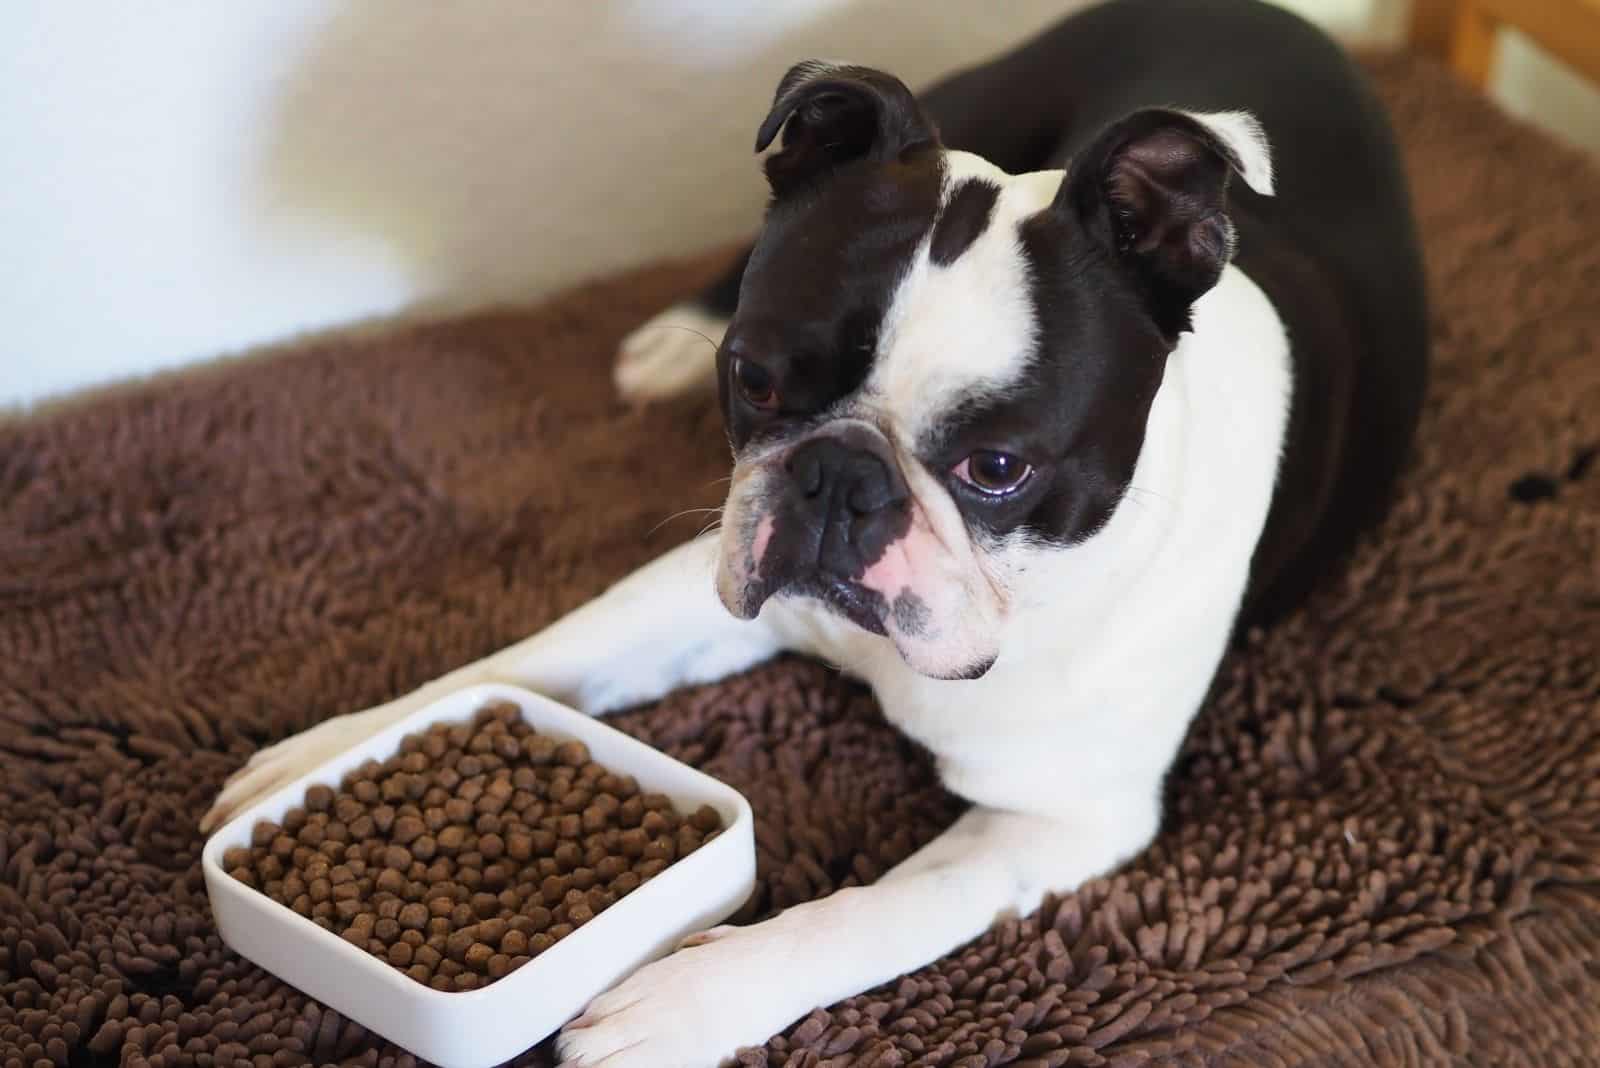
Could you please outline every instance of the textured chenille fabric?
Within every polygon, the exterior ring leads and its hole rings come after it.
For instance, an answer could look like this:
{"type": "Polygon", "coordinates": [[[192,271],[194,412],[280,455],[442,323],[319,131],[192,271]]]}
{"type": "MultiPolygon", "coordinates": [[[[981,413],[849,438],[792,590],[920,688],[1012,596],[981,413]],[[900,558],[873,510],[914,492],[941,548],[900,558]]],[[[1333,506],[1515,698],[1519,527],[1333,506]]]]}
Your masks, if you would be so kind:
{"type": "MultiPolygon", "coordinates": [[[[1012,920],[916,973],[811,1015],[742,1059],[752,1065],[1558,1066],[1600,1063],[1600,194],[1600,174],[1587,160],[1508,120],[1434,66],[1397,57],[1371,65],[1406,148],[1432,277],[1435,370],[1415,456],[1392,514],[1301,610],[1272,631],[1241,636],[1170,775],[1165,828],[1125,869],[1012,920]]],[[[607,366],[623,332],[708,278],[717,256],[596,283],[542,305],[327,342],[125,390],[0,426],[0,1066],[408,1064],[408,1056],[226,951],[214,932],[199,871],[198,817],[223,779],[256,749],[332,715],[377,703],[529,634],[699,528],[683,509],[717,504],[728,455],[709,399],[629,412],[612,400],[607,366]]],[[[868,693],[814,662],[787,658],[616,717],[620,727],[740,788],[757,813],[760,886],[742,920],[877,877],[958,815],[925,757],[886,726],[868,693]]]]}

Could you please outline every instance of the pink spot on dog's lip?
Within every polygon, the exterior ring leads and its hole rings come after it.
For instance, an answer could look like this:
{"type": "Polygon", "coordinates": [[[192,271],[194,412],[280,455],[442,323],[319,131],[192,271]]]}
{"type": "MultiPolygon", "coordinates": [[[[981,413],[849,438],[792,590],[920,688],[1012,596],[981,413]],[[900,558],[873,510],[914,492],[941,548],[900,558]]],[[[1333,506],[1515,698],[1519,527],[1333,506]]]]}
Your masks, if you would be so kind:
{"type": "Polygon", "coordinates": [[[772,537],[774,522],[771,515],[764,515],[758,522],[754,539],[752,545],[752,571],[758,571],[762,560],[772,537]]]}

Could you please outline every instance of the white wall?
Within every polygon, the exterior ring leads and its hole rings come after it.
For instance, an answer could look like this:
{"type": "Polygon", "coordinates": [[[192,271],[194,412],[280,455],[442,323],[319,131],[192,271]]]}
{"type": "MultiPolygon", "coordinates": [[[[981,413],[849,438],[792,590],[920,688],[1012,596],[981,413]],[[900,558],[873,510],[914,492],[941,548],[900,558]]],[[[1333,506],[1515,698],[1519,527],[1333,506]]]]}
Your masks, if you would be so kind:
{"type": "MultiPolygon", "coordinates": [[[[990,55],[1086,0],[1011,0],[1001,5],[918,0],[512,0],[461,5],[379,0],[169,0],[155,7],[82,0],[13,0],[0,9],[0,408],[363,319],[534,297],[586,276],[730,239],[753,226],[764,194],[750,145],[776,77],[793,60],[814,54],[888,66],[916,85],[947,69],[990,55]]],[[[1344,33],[1371,34],[1399,24],[1386,0],[1284,0],[1344,33]]]]}

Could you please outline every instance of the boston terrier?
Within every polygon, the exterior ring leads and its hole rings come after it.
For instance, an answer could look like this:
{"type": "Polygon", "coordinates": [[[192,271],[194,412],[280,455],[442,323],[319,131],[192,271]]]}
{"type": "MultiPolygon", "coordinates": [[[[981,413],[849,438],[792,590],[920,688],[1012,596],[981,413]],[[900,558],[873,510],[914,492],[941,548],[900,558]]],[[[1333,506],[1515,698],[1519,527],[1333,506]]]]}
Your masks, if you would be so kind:
{"type": "Polygon", "coordinates": [[[918,97],[891,74],[848,64],[804,61],[785,73],[756,136],[772,198],[757,240],[729,274],[692,304],[667,311],[625,341],[615,376],[625,395],[647,399],[715,385],[735,460],[720,531],[674,550],[536,636],[376,709],[337,718],[258,754],[217,799],[206,826],[444,693],[483,680],[517,682],[598,714],[731,674],[788,649],[821,658],[867,681],[891,723],[934,753],[943,783],[973,805],[952,827],[873,885],[849,888],[750,926],[708,929],[598,998],[559,1037],[563,1064],[620,1068],[713,1065],[809,1012],[922,966],[987,929],[1128,860],[1157,833],[1162,782],[1233,634],[1292,609],[1385,506],[1417,420],[1428,354],[1423,272],[1401,165],[1384,114],[1363,76],[1337,45],[1299,18],[1257,0],[1113,0],[1075,14],[1001,58],[946,79],[918,97]]]}

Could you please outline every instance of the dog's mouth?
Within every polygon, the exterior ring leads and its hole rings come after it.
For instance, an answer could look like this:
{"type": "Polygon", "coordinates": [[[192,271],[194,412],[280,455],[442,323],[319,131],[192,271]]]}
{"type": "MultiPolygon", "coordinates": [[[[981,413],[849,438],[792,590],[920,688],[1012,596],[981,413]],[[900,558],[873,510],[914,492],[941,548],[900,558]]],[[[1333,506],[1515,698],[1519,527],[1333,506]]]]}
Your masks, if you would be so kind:
{"type": "Polygon", "coordinates": [[[773,596],[802,597],[817,600],[863,630],[881,636],[888,636],[884,621],[888,606],[882,595],[851,580],[822,575],[813,575],[764,584],[764,588],[756,595],[758,604],[773,596]]]}

